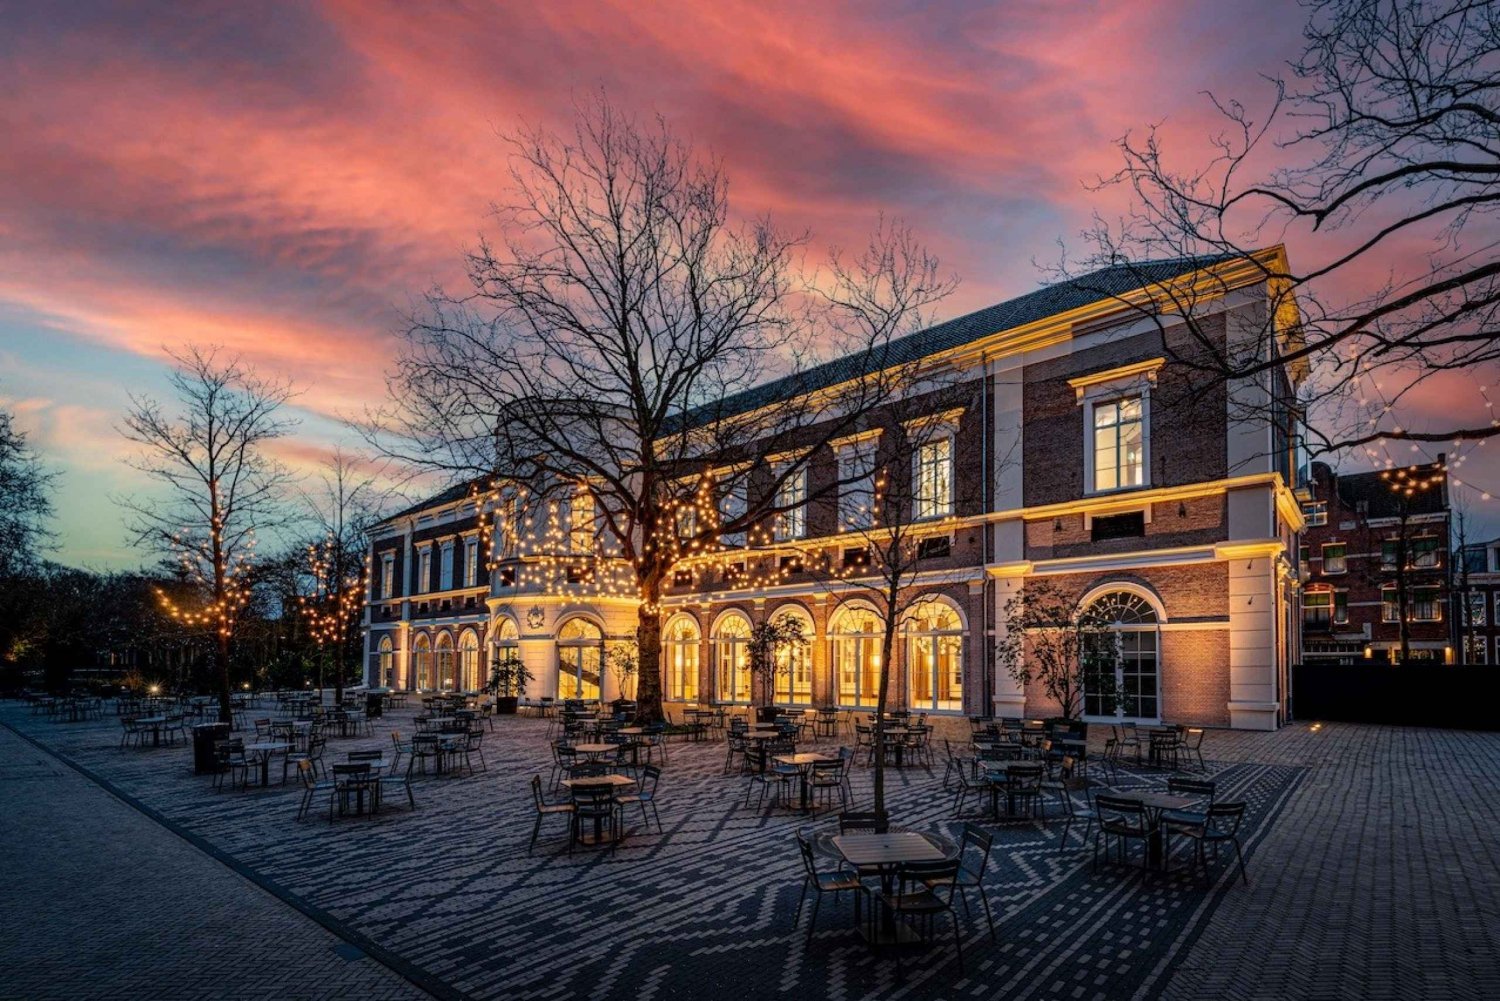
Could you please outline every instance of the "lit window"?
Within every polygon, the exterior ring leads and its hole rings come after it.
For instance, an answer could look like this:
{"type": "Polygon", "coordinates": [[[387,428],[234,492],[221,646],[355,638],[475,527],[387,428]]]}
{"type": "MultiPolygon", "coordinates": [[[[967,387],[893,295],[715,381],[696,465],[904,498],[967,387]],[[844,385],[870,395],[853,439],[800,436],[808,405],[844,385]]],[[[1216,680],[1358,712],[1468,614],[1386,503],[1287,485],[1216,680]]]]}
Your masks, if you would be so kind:
{"type": "Polygon", "coordinates": [[[1335,544],[1326,544],[1322,546],[1322,573],[1327,574],[1342,574],[1346,572],[1346,546],[1343,542],[1335,544]]]}
{"type": "Polygon", "coordinates": [[[381,596],[387,598],[395,596],[394,553],[387,553],[382,556],[381,583],[381,596]]]}
{"type": "Polygon", "coordinates": [[[668,623],[663,633],[663,658],[665,662],[666,696],[670,701],[696,701],[698,694],[700,636],[697,624],[688,616],[679,616],[668,623]]]}
{"type": "MultiPolygon", "coordinates": [[[[776,541],[785,541],[804,537],[806,533],[806,468],[800,468],[783,478],[775,491],[774,503],[779,512],[775,517],[774,536],[776,541]]],[[[779,476],[784,472],[784,467],[775,474],[779,476]]]]}
{"type": "Polygon", "coordinates": [[[471,538],[466,541],[464,555],[464,586],[469,587],[476,586],[478,581],[478,540],[471,538]]]}
{"type": "Polygon", "coordinates": [[[1441,620],[1441,603],[1439,599],[1439,591],[1437,587],[1424,586],[1412,588],[1411,612],[1412,620],[1422,622],[1433,622],[1441,620]]]}
{"type": "Polygon", "coordinates": [[[1326,591],[1309,592],[1304,595],[1303,602],[1304,625],[1308,628],[1317,629],[1327,629],[1331,622],[1332,601],[1333,597],[1332,592],[1326,591]]]}
{"type": "Polygon", "coordinates": [[[1427,569],[1439,567],[1439,539],[1434,536],[1422,536],[1411,540],[1409,557],[1411,566],[1415,568],[1427,569]]]}
{"type": "Polygon", "coordinates": [[[945,436],[923,444],[918,450],[916,461],[915,515],[917,519],[929,519],[950,516],[953,512],[953,439],[945,436]]]}
{"type": "MultiPolygon", "coordinates": [[[[744,476],[734,477],[721,478],[718,506],[720,525],[730,525],[743,517],[748,509],[746,483],[744,476]]],[[[742,530],[723,533],[720,537],[720,543],[726,546],[744,546],[747,534],[742,530]]]]}
{"type": "Polygon", "coordinates": [[[875,502],[875,442],[864,442],[842,446],[838,453],[838,469],[839,487],[838,514],[839,530],[866,529],[873,525],[875,502]]]}
{"type": "Polygon", "coordinates": [[[793,618],[801,624],[802,643],[782,644],[775,652],[774,699],[777,704],[788,705],[810,705],[812,701],[812,670],[811,647],[813,635],[813,626],[810,617],[799,610],[788,608],[776,613],[773,620],[780,623],[793,618]]]}
{"type": "Polygon", "coordinates": [[[751,677],[749,667],[749,646],[752,632],[750,624],[741,614],[731,613],[720,620],[713,635],[715,695],[719,702],[749,704],[751,695],[751,677]]]}
{"type": "MultiPolygon", "coordinates": [[[[1488,638],[1483,636],[1465,636],[1463,645],[1464,655],[1463,662],[1469,664],[1487,664],[1488,638]]],[[[1500,645],[1500,638],[1497,638],[1497,645],[1500,645]]]]}
{"type": "Polygon", "coordinates": [[[595,515],[593,499],[589,493],[581,492],[574,496],[570,507],[569,550],[574,553],[591,553],[594,547],[595,531],[595,515]]]}
{"type": "Polygon", "coordinates": [[[1399,603],[1396,588],[1389,588],[1383,587],[1381,591],[1382,613],[1382,621],[1388,623],[1394,623],[1399,621],[1399,603]]]}
{"type": "Polygon", "coordinates": [[[1482,626],[1486,625],[1487,599],[1483,593],[1470,593],[1466,595],[1467,619],[1466,626],[1482,626]]]}
{"type": "Polygon", "coordinates": [[[1141,397],[1137,396],[1093,404],[1093,490],[1102,491],[1143,485],[1144,481],[1144,423],[1141,397]]]}
{"type": "Polygon", "coordinates": [[[919,608],[907,625],[909,682],[908,686],[910,708],[925,711],[961,711],[963,682],[963,631],[961,621],[952,609],[937,603],[930,603],[919,608]]]}

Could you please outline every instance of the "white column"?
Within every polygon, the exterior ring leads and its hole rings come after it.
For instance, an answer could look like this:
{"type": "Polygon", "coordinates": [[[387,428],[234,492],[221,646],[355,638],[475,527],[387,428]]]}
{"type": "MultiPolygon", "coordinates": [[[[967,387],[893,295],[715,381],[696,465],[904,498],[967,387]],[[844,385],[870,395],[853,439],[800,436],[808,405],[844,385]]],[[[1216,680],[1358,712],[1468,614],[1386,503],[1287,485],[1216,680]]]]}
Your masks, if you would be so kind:
{"type": "MultiPolygon", "coordinates": [[[[1008,717],[1024,717],[1026,699],[1024,689],[1002,664],[996,661],[992,705],[993,715],[1008,717]]],[[[1001,577],[996,581],[995,596],[995,643],[1002,642],[1009,633],[1005,613],[1005,604],[1022,589],[1024,578],[1017,576],[1001,577]]]]}
{"type": "Polygon", "coordinates": [[[1236,729],[1275,730],[1277,725],[1276,618],[1276,578],[1274,561],[1268,557],[1229,559],[1230,669],[1230,697],[1228,708],[1232,727],[1236,729]]]}

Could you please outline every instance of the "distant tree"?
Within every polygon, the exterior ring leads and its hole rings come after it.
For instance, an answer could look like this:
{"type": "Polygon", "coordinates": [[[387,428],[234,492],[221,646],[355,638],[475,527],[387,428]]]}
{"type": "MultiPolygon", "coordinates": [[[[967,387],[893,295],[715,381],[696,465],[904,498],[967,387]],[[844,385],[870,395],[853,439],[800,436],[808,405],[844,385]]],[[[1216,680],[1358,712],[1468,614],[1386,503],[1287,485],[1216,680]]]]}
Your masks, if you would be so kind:
{"type": "Polygon", "coordinates": [[[14,415],[8,410],[0,409],[0,579],[17,574],[40,559],[40,553],[50,546],[54,538],[47,524],[52,515],[51,491],[55,483],[55,474],[46,469],[28,442],[27,437],[15,424],[14,415]]]}
{"type": "Polygon", "coordinates": [[[802,620],[791,616],[778,617],[774,616],[752,626],[749,644],[749,669],[752,676],[761,682],[759,687],[766,699],[773,702],[777,679],[790,674],[794,658],[810,644],[811,637],[804,635],[802,620]]]}
{"type": "Polygon", "coordinates": [[[124,497],[120,503],[133,514],[131,529],[135,545],[174,557],[202,594],[191,607],[172,603],[172,612],[183,621],[212,630],[221,722],[232,720],[230,668],[231,649],[239,616],[251,596],[250,578],[257,532],[284,525],[290,516],[282,503],[294,477],[265,451],[267,444],[290,433],[297,423],[280,415],[281,408],[293,395],[289,384],[260,377],[238,357],[223,356],[218,349],[193,347],[173,356],[175,366],[170,376],[176,407],[172,413],[150,396],[135,395],[119,429],[123,437],[140,448],[128,463],[166,489],[162,497],[124,497]]]}
{"type": "Polygon", "coordinates": [[[1239,101],[1213,98],[1224,128],[1214,135],[1215,156],[1186,170],[1171,166],[1157,129],[1119,140],[1124,166],[1102,184],[1123,186],[1134,200],[1119,223],[1099,219],[1085,237],[1092,249],[1068,273],[1106,265],[1133,267],[1151,259],[1209,255],[1251,270],[1267,283],[1272,300],[1259,323],[1247,316],[1224,338],[1206,320],[1230,285],[1211,270],[1189,282],[1155,284],[1153,296],[1132,306],[1161,325],[1183,323],[1191,349],[1175,360],[1195,367],[1199,384],[1232,385],[1237,410],[1268,415],[1288,429],[1297,409],[1316,412],[1307,433],[1313,455],[1353,448],[1379,460],[1384,442],[1443,443],[1500,435],[1500,422],[1483,410],[1480,421],[1461,420],[1458,405],[1420,426],[1403,414],[1403,400],[1435,376],[1477,373],[1500,360],[1500,255],[1489,234],[1500,211],[1500,61],[1496,60],[1500,1],[1312,0],[1306,4],[1305,52],[1276,83],[1275,103],[1261,116],[1239,101]],[[1275,372],[1302,365],[1311,371],[1295,402],[1275,380],[1275,372]],[[1263,249],[1285,241],[1309,264],[1297,269],[1263,249]]]}

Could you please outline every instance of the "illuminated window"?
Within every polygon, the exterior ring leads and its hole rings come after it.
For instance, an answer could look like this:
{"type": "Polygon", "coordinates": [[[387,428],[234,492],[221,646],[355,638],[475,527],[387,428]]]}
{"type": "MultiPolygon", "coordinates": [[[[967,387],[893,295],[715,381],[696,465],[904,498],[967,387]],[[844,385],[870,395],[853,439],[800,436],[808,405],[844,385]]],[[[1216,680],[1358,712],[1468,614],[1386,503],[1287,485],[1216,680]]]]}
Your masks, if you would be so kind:
{"type": "Polygon", "coordinates": [[[1482,593],[1468,593],[1466,597],[1467,621],[1464,625],[1473,626],[1484,626],[1486,622],[1487,603],[1486,596],[1482,593]]]}
{"type": "MultiPolygon", "coordinates": [[[[774,534],[776,542],[803,538],[806,533],[806,510],[807,486],[805,466],[784,477],[775,491],[774,503],[779,512],[775,517],[774,534]]],[[[783,468],[775,475],[781,475],[783,468]]]]}
{"type": "Polygon", "coordinates": [[[478,691],[481,686],[479,656],[479,643],[477,634],[472,630],[466,630],[461,637],[459,645],[459,662],[458,687],[465,691],[478,691]]]}
{"type": "Polygon", "coordinates": [[[1132,396],[1111,401],[1094,403],[1092,407],[1092,446],[1093,491],[1104,491],[1144,485],[1144,468],[1145,421],[1141,396],[1132,396]]]}
{"type": "Polygon", "coordinates": [[[381,597],[388,598],[395,596],[394,559],[394,553],[387,553],[382,556],[381,581],[381,588],[380,593],[381,597]]]}
{"type": "Polygon", "coordinates": [[[1331,591],[1310,591],[1303,595],[1303,606],[1304,624],[1307,628],[1316,629],[1327,629],[1331,622],[1333,595],[1331,591]]]}
{"type": "Polygon", "coordinates": [[[749,704],[751,696],[751,679],[749,667],[749,645],[751,637],[751,627],[748,619],[738,613],[730,613],[723,616],[716,625],[713,637],[715,696],[719,702],[749,704]]]}
{"type": "Polygon", "coordinates": [[[810,616],[802,609],[790,606],[777,610],[771,620],[778,623],[791,619],[797,620],[801,625],[803,644],[784,647],[776,652],[777,661],[775,676],[775,703],[782,705],[812,705],[812,668],[811,645],[813,637],[813,624],[810,616]]]}
{"type": "Polygon", "coordinates": [[[959,617],[953,609],[938,602],[929,602],[915,610],[906,623],[909,704],[913,710],[958,712],[962,710],[964,632],[959,617]]]}
{"type": "Polygon", "coordinates": [[[593,701],[600,699],[602,687],[603,649],[603,633],[599,626],[589,620],[576,617],[565,622],[559,631],[557,644],[559,661],[558,697],[564,699],[579,699],[593,701]]]}
{"type": "Polygon", "coordinates": [[[432,555],[430,547],[425,546],[419,551],[417,593],[425,593],[431,590],[432,572],[432,555]]]}
{"type": "Polygon", "coordinates": [[[915,461],[915,516],[918,520],[945,517],[953,514],[953,439],[945,436],[925,443],[918,449],[915,461]]]}
{"type": "Polygon", "coordinates": [[[581,492],[573,497],[570,507],[569,550],[574,553],[593,553],[596,532],[594,503],[591,493],[581,492]]]}
{"type": "Polygon", "coordinates": [[[688,615],[678,615],[669,621],[663,632],[663,657],[665,665],[666,699],[691,702],[698,699],[698,690],[700,654],[700,633],[697,623],[688,615]]]}
{"type": "Polygon", "coordinates": [[[466,540],[464,552],[464,587],[470,587],[476,586],[478,582],[478,541],[474,537],[466,540]]]}
{"type": "Polygon", "coordinates": [[[837,681],[837,700],[840,705],[852,707],[870,707],[876,704],[880,679],[882,630],[881,624],[874,612],[859,606],[845,606],[836,613],[829,626],[833,665],[837,681]]]}
{"type": "Polygon", "coordinates": [[[378,684],[384,687],[391,688],[395,687],[395,661],[393,645],[389,636],[382,636],[378,646],[377,663],[377,674],[378,684]]]}
{"type": "Polygon", "coordinates": [[[454,690],[456,686],[454,646],[452,636],[445,632],[440,634],[435,646],[436,676],[437,687],[444,691],[454,690]]]}
{"type": "Polygon", "coordinates": [[[412,652],[412,673],[415,680],[415,687],[419,690],[430,690],[435,686],[432,671],[432,657],[429,637],[425,633],[417,635],[413,643],[412,652]]]}
{"type": "Polygon", "coordinates": [[[1412,620],[1419,622],[1433,622],[1440,621],[1442,617],[1441,601],[1439,600],[1440,588],[1433,586],[1421,586],[1412,588],[1412,598],[1410,603],[1412,620]]]}

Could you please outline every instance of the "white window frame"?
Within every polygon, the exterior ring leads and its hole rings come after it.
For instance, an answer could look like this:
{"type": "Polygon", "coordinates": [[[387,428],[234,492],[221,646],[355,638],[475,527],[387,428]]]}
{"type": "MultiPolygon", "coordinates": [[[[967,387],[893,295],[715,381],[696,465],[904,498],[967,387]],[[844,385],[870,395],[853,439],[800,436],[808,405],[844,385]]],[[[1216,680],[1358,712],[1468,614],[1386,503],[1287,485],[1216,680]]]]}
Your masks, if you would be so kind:
{"type": "Polygon", "coordinates": [[[1333,625],[1347,625],[1349,621],[1348,600],[1348,589],[1334,588],[1331,593],[1333,597],[1330,614],[1330,620],[1333,625]],[[1343,598],[1342,613],[1341,615],[1339,598],[1343,598]]]}
{"type": "MultiPolygon", "coordinates": [[[[1489,659],[1489,637],[1482,635],[1463,636],[1460,651],[1461,662],[1468,663],[1488,664],[1489,659]],[[1470,654],[1478,654],[1480,659],[1476,661],[1470,654]]],[[[1497,655],[1500,655],[1500,637],[1496,637],[1497,655]]]]}
{"type": "MultiPolygon", "coordinates": [[[[720,524],[725,524],[743,516],[748,510],[748,481],[743,471],[730,470],[719,474],[716,478],[716,484],[718,488],[717,507],[720,524]],[[728,488],[723,487],[728,481],[728,488]]],[[[746,531],[737,531],[720,535],[720,544],[729,547],[741,547],[745,545],[747,537],[746,531]]]]}
{"type": "Polygon", "coordinates": [[[592,494],[585,490],[574,495],[568,507],[568,551],[572,553],[592,555],[594,551],[597,532],[597,518],[594,501],[592,494]]]}
{"type": "MultiPolygon", "coordinates": [[[[782,480],[774,493],[774,507],[783,509],[776,514],[773,527],[774,541],[781,542],[804,538],[807,531],[807,468],[804,463],[793,473],[782,480]]],[[[780,479],[791,463],[773,464],[773,475],[780,479]]]]}
{"type": "Polygon", "coordinates": [[[1487,614],[1489,601],[1487,595],[1483,591],[1477,592],[1471,591],[1465,595],[1467,607],[1466,612],[1466,618],[1470,621],[1460,624],[1467,627],[1487,626],[1487,614]]]}
{"type": "Polygon", "coordinates": [[[837,512],[839,532],[873,528],[876,499],[875,492],[878,433],[835,442],[839,486],[837,512]]]}
{"type": "Polygon", "coordinates": [[[454,541],[450,539],[442,543],[440,549],[439,580],[439,591],[445,591],[452,590],[454,586],[454,562],[456,549],[454,541]]]}
{"type": "Polygon", "coordinates": [[[1386,623],[1399,623],[1400,608],[1399,593],[1399,588],[1393,586],[1389,587],[1381,586],[1379,590],[1381,606],[1381,622],[1386,623]],[[1385,596],[1388,592],[1392,595],[1388,601],[1385,596]]]}
{"type": "Polygon", "coordinates": [[[431,592],[432,547],[431,543],[423,543],[418,549],[417,584],[414,593],[425,594],[431,592]]]}
{"type": "Polygon", "coordinates": [[[1327,502],[1322,500],[1313,500],[1304,503],[1301,508],[1307,527],[1314,527],[1326,525],[1328,520],[1327,502]]]}
{"type": "Polygon", "coordinates": [[[913,492],[914,520],[923,521],[952,517],[955,509],[954,501],[956,466],[955,436],[950,430],[936,434],[918,447],[914,456],[912,474],[915,486],[913,492]],[[946,455],[935,459],[929,459],[929,453],[939,449],[946,449],[946,455]],[[943,486],[942,496],[935,495],[939,486],[943,486]],[[937,471],[929,475],[929,470],[937,471]]]}
{"type": "Polygon", "coordinates": [[[381,598],[387,598],[394,597],[395,580],[394,575],[394,553],[388,552],[382,555],[381,584],[381,598]]]}
{"type": "Polygon", "coordinates": [[[473,536],[465,540],[463,578],[465,587],[477,587],[479,582],[478,571],[478,539],[473,536]]]}
{"type": "Polygon", "coordinates": [[[1320,552],[1321,566],[1321,572],[1325,575],[1341,575],[1347,573],[1347,544],[1343,542],[1331,542],[1322,544],[1320,552]],[[1327,551],[1332,547],[1338,547],[1344,550],[1343,554],[1338,558],[1340,562],[1338,569],[1330,569],[1330,558],[1327,551]]]}
{"type": "Polygon", "coordinates": [[[1157,358],[1091,375],[1068,380],[1076,393],[1076,402],[1082,407],[1082,430],[1084,442],[1084,495],[1110,494],[1151,488],[1152,484],[1151,415],[1151,393],[1164,358],[1157,358]],[[1139,398],[1141,409],[1141,483],[1100,489],[1096,484],[1096,472],[1094,413],[1095,407],[1112,404],[1129,398],[1139,398]]]}

